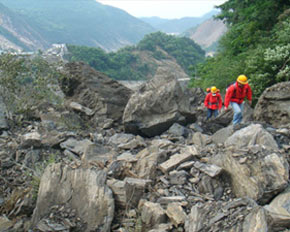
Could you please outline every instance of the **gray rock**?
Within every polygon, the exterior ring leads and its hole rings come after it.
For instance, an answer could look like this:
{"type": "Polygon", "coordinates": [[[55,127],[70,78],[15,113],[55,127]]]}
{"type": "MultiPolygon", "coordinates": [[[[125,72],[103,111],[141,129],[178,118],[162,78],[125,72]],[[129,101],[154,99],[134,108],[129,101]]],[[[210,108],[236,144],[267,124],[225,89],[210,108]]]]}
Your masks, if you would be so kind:
{"type": "Polygon", "coordinates": [[[180,203],[175,202],[173,203],[168,204],[166,211],[166,213],[173,225],[174,223],[175,227],[179,227],[177,226],[181,224],[183,225],[185,222],[187,216],[182,207],[180,203]]]}
{"type": "Polygon", "coordinates": [[[234,132],[233,127],[231,124],[230,126],[223,128],[217,131],[213,134],[211,138],[212,138],[212,140],[215,144],[224,143],[234,132]]]}
{"type": "Polygon", "coordinates": [[[218,175],[222,172],[222,168],[219,167],[215,165],[211,164],[209,164],[201,163],[197,161],[196,163],[195,161],[194,167],[205,173],[211,177],[214,177],[218,175]]]}
{"type": "Polygon", "coordinates": [[[37,132],[31,132],[26,134],[21,137],[21,145],[23,148],[32,147],[40,147],[41,145],[41,135],[37,132]]]}
{"type": "Polygon", "coordinates": [[[270,216],[271,219],[271,223],[273,231],[281,231],[282,229],[289,228],[290,226],[290,186],[288,186],[288,187],[285,191],[281,193],[272,200],[269,205],[264,206],[264,207],[270,216]]]}
{"type": "Polygon", "coordinates": [[[152,145],[140,151],[136,156],[138,160],[134,168],[135,172],[138,176],[140,178],[150,179],[153,180],[156,178],[158,165],[166,160],[167,160],[167,153],[164,151],[153,145],[152,145]]]}
{"type": "Polygon", "coordinates": [[[64,142],[63,141],[60,145],[61,148],[66,149],[77,154],[77,155],[82,156],[85,152],[85,150],[94,143],[87,139],[80,141],[77,140],[73,138],[70,138],[64,142]]]}
{"type": "Polygon", "coordinates": [[[161,206],[160,204],[146,201],[147,202],[144,202],[142,206],[141,213],[142,222],[145,223],[146,226],[150,228],[154,227],[156,224],[160,224],[166,222],[166,216],[165,212],[161,206]]]}
{"type": "Polygon", "coordinates": [[[168,133],[172,135],[177,136],[187,137],[188,135],[188,133],[187,128],[177,123],[175,123],[169,128],[168,133]]]}
{"type": "Polygon", "coordinates": [[[225,144],[226,147],[233,146],[236,148],[245,148],[249,146],[254,146],[252,145],[258,144],[261,146],[269,147],[267,148],[278,150],[278,146],[272,135],[268,132],[259,124],[252,124],[242,129],[237,131],[228,138],[226,139],[225,144]]]}
{"type": "Polygon", "coordinates": [[[247,215],[243,224],[243,232],[251,231],[252,232],[267,232],[269,231],[269,227],[267,221],[265,210],[261,207],[255,207],[249,215],[247,215]]]}
{"type": "Polygon", "coordinates": [[[181,184],[181,185],[186,183],[187,182],[188,174],[187,172],[183,170],[179,171],[173,170],[175,171],[171,171],[169,174],[170,183],[173,184],[178,185],[176,184],[181,184]]]}
{"type": "Polygon", "coordinates": [[[191,140],[187,140],[189,141],[189,144],[193,144],[202,148],[203,147],[211,143],[211,137],[207,135],[203,134],[199,132],[197,132],[193,134],[191,140]]]}
{"type": "Polygon", "coordinates": [[[137,207],[138,204],[140,200],[143,196],[145,192],[145,191],[148,187],[148,185],[153,181],[149,180],[133,178],[126,177],[124,180],[125,184],[125,186],[127,205],[130,207],[137,207]]]}
{"type": "MultiPolygon", "coordinates": [[[[151,137],[161,134],[170,128],[175,123],[185,124],[194,122],[197,119],[195,110],[189,99],[189,97],[179,84],[176,77],[169,73],[163,72],[165,71],[161,69],[157,71],[156,76],[145,85],[132,95],[125,109],[123,117],[123,122],[126,132],[151,137]]],[[[198,96],[198,92],[196,92],[196,97],[198,96]]],[[[200,103],[204,99],[200,99],[200,103]]]]}
{"type": "Polygon", "coordinates": [[[64,71],[70,78],[64,78],[61,84],[61,88],[65,95],[74,101],[85,107],[91,109],[88,111],[89,115],[94,112],[93,120],[101,125],[106,121],[103,119],[109,118],[115,121],[121,120],[124,110],[132,91],[121,84],[102,73],[97,71],[89,66],[81,62],[73,62],[65,64],[64,71]]]}
{"type": "Polygon", "coordinates": [[[238,154],[240,150],[232,151],[229,150],[221,156],[222,162],[220,163],[225,171],[230,175],[232,188],[236,196],[241,197],[249,197],[261,203],[266,203],[278,193],[282,191],[286,188],[289,177],[289,166],[287,161],[283,155],[277,152],[274,152],[270,150],[261,149],[258,153],[252,154],[247,150],[244,151],[245,154],[241,154],[242,156],[247,155],[249,160],[242,164],[239,162],[241,158],[238,154]]]}
{"type": "Polygon", "coordinates": [[[265,122],[277,127],[284,124],[290,123],[290,82],[288,81],[286,82],[278,83],[266,89],[260,97],[254,111],[254,116],[255,120],[265,122]]]}
{"type": "Polygon", "coordinates": [[[32,226],[36,226],[43,216],[49,214],[50,207],[57,205],[67,205],[76,210],[77,215],[88,225],[82,230],[88,232],[94,230],[107,231],[111,231],[110,228],[114,215],[114,211],[115,207],[112,192],[105,184],[106,180],[106,175],[104,171],[93,169],[79,168],[73,169],[68,166],[63,166],[60,164],[54,164],[47,167],[41,179],[38,195],[36,207],[33,214],[32,221],[32,226]]]}

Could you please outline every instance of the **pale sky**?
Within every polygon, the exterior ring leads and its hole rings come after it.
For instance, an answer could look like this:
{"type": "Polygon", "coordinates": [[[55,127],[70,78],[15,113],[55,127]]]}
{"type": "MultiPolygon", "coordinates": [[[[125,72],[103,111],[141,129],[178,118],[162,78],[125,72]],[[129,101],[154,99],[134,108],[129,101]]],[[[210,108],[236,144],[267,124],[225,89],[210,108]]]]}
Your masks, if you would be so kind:
{"type": "Polygon", "coordinates": [[[207,13],[213,9],[215,5],[219,5],[227,1],[225,0],[96,0],[99,2],[106,5],[110,5],[124,10],[130,14],[136,17],[146,17],[157,16],[161,18],[172,19],[176,18],[189,17],[199,17],[207,13]]]}

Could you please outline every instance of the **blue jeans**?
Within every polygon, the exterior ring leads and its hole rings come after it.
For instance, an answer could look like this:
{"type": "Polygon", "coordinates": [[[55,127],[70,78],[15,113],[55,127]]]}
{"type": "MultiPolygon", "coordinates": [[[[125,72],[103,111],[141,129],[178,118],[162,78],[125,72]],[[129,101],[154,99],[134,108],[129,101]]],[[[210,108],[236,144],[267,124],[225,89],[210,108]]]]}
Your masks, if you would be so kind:
{"type": "Polygon", "coordinates": [[[217,118],[218,113],[218,109],[215,110],[211,109],[208,108],[207,113],[207,119],[206,117],[207,120],[212,117],[213,114],[215,118],[216,116],[217,118]]]}
{"type": "Polygon", "coordinates": [[[241,122],[243,118],[243,103],[239,104],[235,102],[230,102],[230,103],[232,107],[234,112],[233,121],[233,125],[235,125],[241,123],[241,122]]]}

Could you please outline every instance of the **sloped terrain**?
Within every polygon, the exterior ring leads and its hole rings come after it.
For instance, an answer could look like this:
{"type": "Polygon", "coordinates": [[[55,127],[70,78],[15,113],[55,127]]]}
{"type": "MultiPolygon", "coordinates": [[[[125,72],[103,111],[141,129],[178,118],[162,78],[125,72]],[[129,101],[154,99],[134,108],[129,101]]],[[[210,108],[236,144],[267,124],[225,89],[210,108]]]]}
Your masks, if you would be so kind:
{"type": "MultiPolygon", "coordinates": [[[[115,50],[121,47],[137,43],[144,35],[154,31],[153,27],[138,19],[119,9],[101,4],[93,0],[81,1],[68,0],[62,1],[55,0],[51,1],[43,0],[36,1],[32,0],[20,0],[10,1],[2,0],[1,3],[14,12],[20,15],[28,24],[35,31],[49,43],[41,43],[42,47],[35,44],[34,47],[41,48],[56,43],[65,43],[79,45],[83,45],[95,47],[100,47],[106,50],[115,50]]],[[[21,31],[22,24],[14,24],[14,31],[21,31]]],[[[9,11],[7,9],[4,14],[9,11]]]]}
{"type": "Polygon", "coordinates": [[[0,3],[0,49],[4,50],[8,50],[10,49],[18,51],[23,49],[27,50],[31,50],[42,49],[47,46],[48,46],[48,42],[26,21],[24,17],[19,14],[15,13],[0,3]]]}
{"type": "MultiPolygon", "coordinates": [[[[60,231],[109,232],[147,231],[154,232],[198,232],[234,231],[239,232],[287,232],[290,225],[289,157],[290,127],[289,123],[276,127],[255,121],[246,122],[238,129],[226,124],[219,128],[220,118],[231,119],[231,115],[222,112],[216,120],[205,121],[205,109],[201,106],[205,93],[200,89],[187,90],[180,87],[178,82],[174,81],[171,89],[166,85],[171,74],[161,71],[154,81],[147,82],[138,92],[148,99],[151,108],[145,107],[140,117],[161,126],[170,123],[171,127],[165,127],[155,136],[150,138],[124,132],[122,121],[115,121],[109,109],[111,105],[118,104],[118,114],[124,109],[128,98],[124,97],[124,92],[129,98],[128,102],[136,97],[132,92],[84,64],[68,63],[66,67],[66,77],[70,79],[67,90],[62,82],[62,89],[70,92],[74,90],[78,97],[61,94],[62,101],[57,105],[45,98],[31,109],[30,115],[23,115],[17,123],[1,114],[0,155],[0,231],[7,232],[29,231],[42,232],[60,231]],[[181,108],[191,108],[192,120],[186,124],[181,125],[182,113],[159,122],[158,117],[165,112],[172,113],[170,103],[182,92],[186,100],[186,107],[179,104],[181,108]],[[116,92],[114,101],[105,98],[108,91],[112,91],[112,83],[116,92]],[[95,124],[100,116],[105,117],[101,124],[95,124]],[[77,82],[87,78],[86,83],[77,82]],[[93,101],[101,104],[89,104],[93,101]],[[161,96],[164,104],[159,102],[161,96]]],[[[134,122],[138,126],[145,127],[144,123],[137,118],[134,122]]],[[[280,99],[289,108],[289,100],[280,99]]],[[[149,125],[146,130],[152,132],[156,130],[149,125]]],[[[123,122],[128,117],[124,114],[123,122]]]]}
{"type": "Polygon", "coordinates": [[[205,21],[196,27],[190,29],[183,34],[193,40],[203,48],[205,49],[208,48],[218,41],[221,36],[227,31],[227,29],[224,23],[220,20],[215,20],[212,18],[205,21]]]}

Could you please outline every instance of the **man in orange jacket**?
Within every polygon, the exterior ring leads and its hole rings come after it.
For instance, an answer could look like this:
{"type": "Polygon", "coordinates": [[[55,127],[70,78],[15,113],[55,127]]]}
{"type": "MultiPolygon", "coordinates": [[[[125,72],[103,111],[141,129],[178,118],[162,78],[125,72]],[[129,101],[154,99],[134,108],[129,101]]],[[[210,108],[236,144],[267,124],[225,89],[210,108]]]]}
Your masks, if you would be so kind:
{"type": "Polygon", "coordinates": [[[208,109],[207,114],[207,120],[212,117],[213,114],[216,118],[218,114],[218,109],[219,111],[222,107],[222,99],[220,94],[216,92],[219,90],[214,86],[211,88],[211,92],[207,94],[205,99],[204,102],[205,107],[209,108],[208,109]]]}
{"type": "Polygon", "coordinates": [[[252,104],[252,92],[251,88],[248,83],[248,78],[244,75],[239,75],[235,83],[229,86],[226,92],[224,105],[226,110],[228,109],[229,103],[232,107],[234,112],[233,121],[233,125],[236,125],[241,123],[243,116],[243,103],[246,96],[250,105],[252,104]]]}

